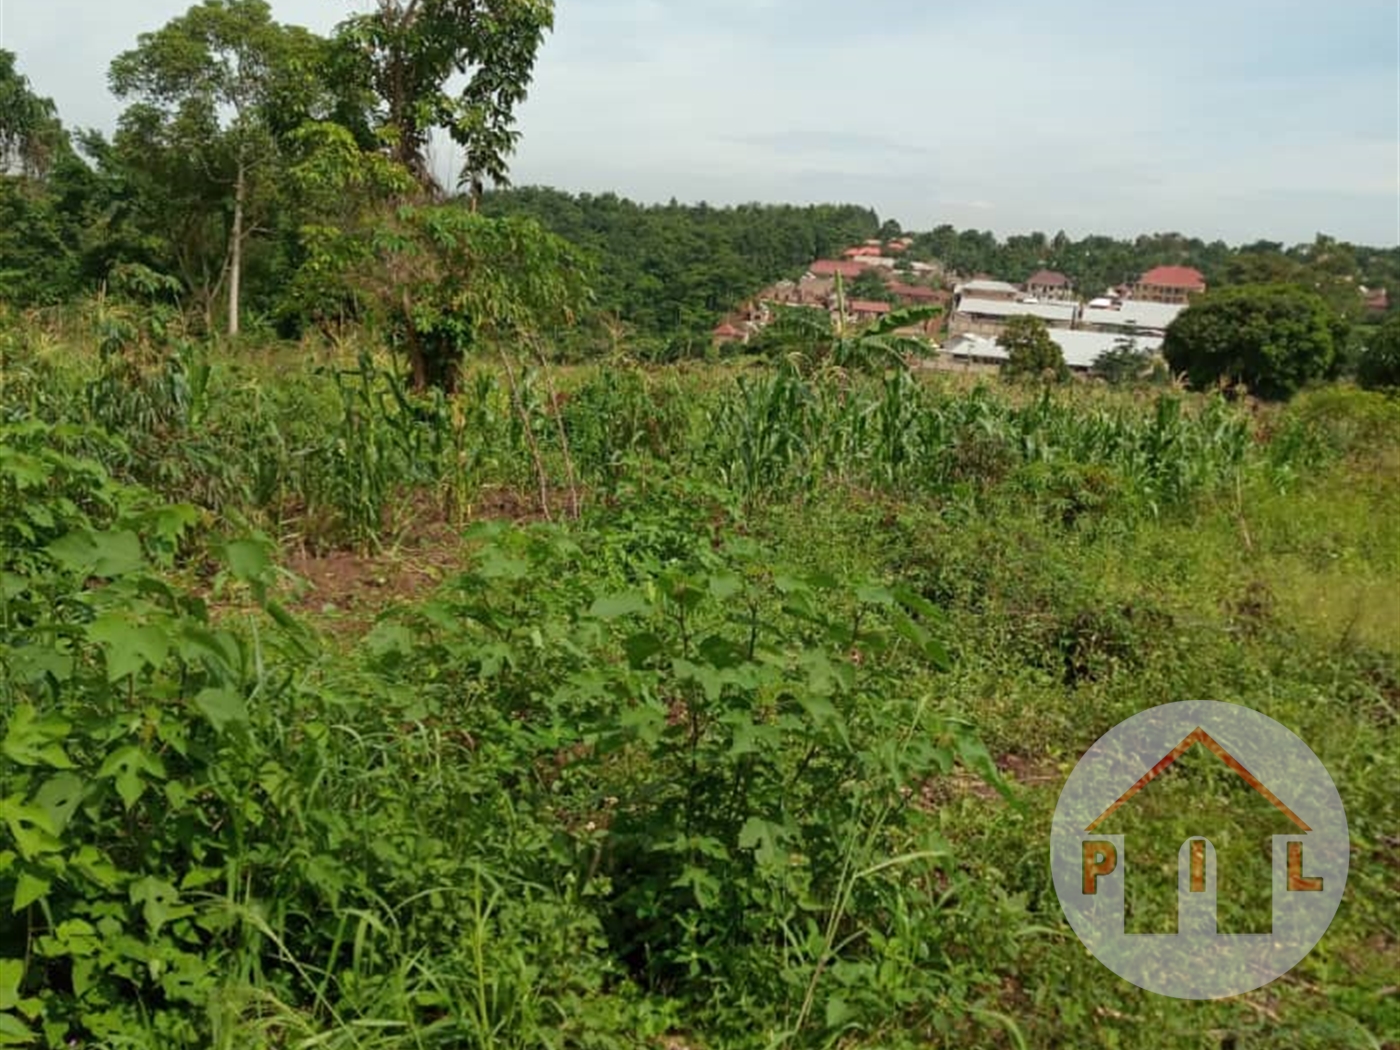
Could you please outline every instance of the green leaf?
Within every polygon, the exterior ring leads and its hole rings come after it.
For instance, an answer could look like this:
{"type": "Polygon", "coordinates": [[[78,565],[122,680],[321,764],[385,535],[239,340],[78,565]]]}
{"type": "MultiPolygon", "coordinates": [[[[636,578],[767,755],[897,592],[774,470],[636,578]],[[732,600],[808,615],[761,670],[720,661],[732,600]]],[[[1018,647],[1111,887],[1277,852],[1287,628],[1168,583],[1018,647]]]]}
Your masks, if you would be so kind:
{"type": "Polygon", "coordinates": [[[163,880],[149,876],[132,884],[128,890],[131,903],[142,905],[144,918],[154,936],[168,921],[191,913],[192,909],[179,906],[180,895],[175,886],[163,880]]]}
{"type": "Polygon", "coordinates": [[[651,606],[643,596],[635,591],[597,598],[590,609],[589,615],[594,618],[604,620],[611,620],[633,615],[643,615],[651,612],[651,606]]]}
{"type": "Polygon", "coordinates": [[[33,802],[49,816],[55,834],[61,835],[82,801],[87,783],[76,774],[65,772],[52,777],[43,784],[35,794],[33,802]]]}
{"type": "Polygon", "coordinates": [[[0,1011],[12,1010],[18,1005],[20,997],[19,992],[25,969],[24,961],[16,959],[0,959],[0,1011]]]}
{"type": "Polygon", "coordinates": [[[0,752],[21,766],[46,766],[59,769],[72,769],[73,764],[60,744],[71,731],[71,723],[52,714],[41,719],[33,705],[22,703],[17,706],[7,728],[6,736],[0,746],[0,752]]]}
{"type": "Polygon", "coordinates": [[[627,654],[630,667],[635,670],[643,668],[648,660],[665,650],[665,646],[661,639],[651,632],[643,632],[628,637],[623,644],[624,649],[627,654]]]}
{"type": "Polygon", "coordinates": [[[17,914],[27,908],[32,904],[47,897],[52,885],[50,880],[41,878],[28,872],[24,872],[18,877],[12,909],[12,914],[17,914]]]}
{"type": "Polygon", "coordinates": [[[147,566],[138,536],[132,532],[95,532],[80,530],[68,534],[48,546],[48,552],[61,566],[73,572],[105,578],[112,578],[144,570],[147,566]]]}
{"type": "Polygon", "coordinates": [[[101,616],[87,627],[86,634],[90,641],[103,647],[106,651],[108,678],[113,683],[129,675],[136,674],[148,667],[159,667],[169,654],[169,639],[165,631],[153,626],[134,624],[119,613],[101,616]]]}
{"type": "Polygon", "coordinates": [[[119,794],[128,810],[139,800],[146,787],[142,774],[148,774],[157,779],[165,779],[164,766],[155,758],[147,754],[137,746],[131,745],[118,750],[107,757],[98,771],[98,779],[113,778],[119,794]]]}
{"type": "Polygon", "coordinates": [[[0,1046],[33,1046],[37,1036],[23,1021],[9,1013],[0,1013],[0,1046]]]}
{"type": "Polygon", "coordinates": [[[728,599],[743,591],[743,579],[736,574],[727,572],[720,572],[711,576],[709,580],[709,589],[712,596],[721,601],[728,599]]]}
{"type": "Polygon", "coordinates": [[[229,569],[238,580],[245,583],[257,583],[264,580],[273,565],[266,544],[255,540],[245,539],[228,543],[224,550],[224,556],[229,569]]]}
{"type": "Polygon", "coordinates": [[[248,724],[249,717],[244,698],[236,692],[226,689],[205,689],[194,698],[195,706],[218,732],[222,733],[231,726],[240,726],[248,724]]]}
{"type": "Polygon", "coordinates": [[[29,860],[41,854],[55,852],[63,848],[57,837],[57,831],[48,813],[36,806],[27,805],[20,796],[12,796],[0,800],[0,819],[3,819],[23,858],[29,860]]]}

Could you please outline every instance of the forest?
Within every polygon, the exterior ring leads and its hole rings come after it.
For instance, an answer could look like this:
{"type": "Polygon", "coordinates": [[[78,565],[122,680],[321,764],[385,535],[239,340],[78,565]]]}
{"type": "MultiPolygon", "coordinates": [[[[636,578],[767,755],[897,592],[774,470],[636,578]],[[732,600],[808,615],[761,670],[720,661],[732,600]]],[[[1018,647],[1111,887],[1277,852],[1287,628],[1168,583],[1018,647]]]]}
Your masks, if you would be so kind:
{"type": "MultiPolygon", "coordinates": [[[[737,301],[853,241],[903,233],[865,207],[654,205],[508,185],[516,122],[554,6],[543,0],[384,0],[324,37],[277,22],[263,0],[208,0],[135,41],[110,66],[111,89],[127,105],[113,134],[68,130],[9,53],[0,56],[0,1047],[58,1050],[912,1050],[930,1047],[1395,1050],[1400,1024],[1400,485],[1400,313],[1360,315],[1358,286],[1394,288],[1396,253],[1333,242],[1229,248],[1176,238],[1007,238],[943,228],[914,236],[914,256],[1013,279],[1053,264],[1087,287],[1167,261],[1198,264],[1217,286],[1173,323],[1159,360],[1125,346],[1109,367],[1075,381],[1042,325],[1009,325],[1003,371],[926,367],[929,346],[907,332],[937,311],[897,310],[866,326],[796,310],[740,354],[717,354],[708,328],[737,301]],[[1291,968],[1223,999],[1174,999],[1115,976],[1067,922],[1048,856],[1056,801],[1082,755],[1124,719],[1185,699],[1218,699],[1268,715],[1308,744],[1345,800],[1345,888],[1331,925],[1291,968]],[[449,181],[426,160],[435,134],[453,141],[462,166],[449,181]]],[[[1178,897],[1162,886],[1134,898],[1134,919],[1172,927],[1178,897]]],[[[1171,847],[1193,835],[1190,806],[1168,815],[1171,847]]],[[[1221,846],[1243,842],[1248,823],[1226,817],[1221,846]]],[[[1250,904],[1226,898],[1216,913],[1227,924],[1250,904]]]]}

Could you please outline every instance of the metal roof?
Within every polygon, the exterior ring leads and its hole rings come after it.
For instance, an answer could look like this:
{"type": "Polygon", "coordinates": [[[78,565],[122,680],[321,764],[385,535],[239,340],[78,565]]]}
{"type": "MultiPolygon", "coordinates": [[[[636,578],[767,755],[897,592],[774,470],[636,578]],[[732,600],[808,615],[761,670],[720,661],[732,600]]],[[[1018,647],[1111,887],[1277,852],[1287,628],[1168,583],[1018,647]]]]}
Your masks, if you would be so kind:
{"type": "MultiPolygon", "coordinates": [[[[1085,370],[1091,368],[1100,355],[1109,350],[1123,337],[1110,333],[1063,330],[1051,330],[1050,335],[1060,347],[1066,363],[1071,368],[1085,370]]],[[[948,341],[943,350],[953,356],[1005,362],[1010,356],[993,338],[968,333],[960,335],[948,341]]],[[[1151,337],[1135,337],[1139,348],[1152,353],[1158,352],[1162,344],[1162,339],[1151,337]]]]}
{"type": "MultiPolygon", "coordinates": [[[[1067,365],[1072,368],[1089,369],[1101,354],[1113,348],[1118,341],[1127,337],[1118,334],[1078,330],[1060,330],[1052,329],[1049,334],[1060,347],[1067,365]]],[[[1152,353],[1158,352],[1163,344],[1162,338],[1149,336],[1132,336],[1139,349],[1152,353]]]]}
{"type": "Polygon", "coordinates": [[[1078,308],[1077,304],[1070,302],[1044,302],[1028,303],[970,298],[964,297],[958,307],[958,313],[995,317],[1036,316],[1050,321],[1071,322],[1075,319],[1078,308]]]}
{"type": "Polygon", "coordinates": [[[991,280],[973,280],[961,286],[958,292],[975,294],[979,292],[989,293],[1012,294],[1021,295],[1021,289],[1014,285],[1006,282],[991,280]]]}
{"type": "Polygon", "coordinates": [[[1081,323],[1086,326],[1117,327],[1133,327],[1147,330],[1164,331],[1186,307],[1178,304],[1167,304],[1130,300],[1124,300],[1119,309],[1085,308],[1081,317],[1081,323]]]}

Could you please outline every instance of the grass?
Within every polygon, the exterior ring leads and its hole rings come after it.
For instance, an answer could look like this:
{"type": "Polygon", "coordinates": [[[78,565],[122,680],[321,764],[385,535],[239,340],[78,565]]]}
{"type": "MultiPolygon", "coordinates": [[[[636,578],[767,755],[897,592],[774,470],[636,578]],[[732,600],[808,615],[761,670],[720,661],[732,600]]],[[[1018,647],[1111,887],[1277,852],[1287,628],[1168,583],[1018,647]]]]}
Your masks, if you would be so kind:
{"type": "Polygon", "coordinates": [[[1397,857],[1400,673],[1400,408],[1341,387],[1268,409],[1168,393],[998,388],[956,377],[812,380],[754,364],[641,371],[620,365],[524,375],[518,402],[491,369],[474,370],[457,402],[410,397],[384,359],[240,358],[196,348],[144,362],[145,380],[27,330],[10,331],[0,398],[0,697],[8,716],[0,785],[11,844],[0,835],[1,949],[0,1038],[67,1046],[376,1047],[1393,1047],[1400,1023],[1397,857]],[[1165,1000],[1119,981],[1086,953],[1065,923],[1048,877],[1048,827],[1062,781],[1087,745],[1125,717],[1156,704],[1203,697],[1250,705],[1298,732],[1324,761],[1347,803],[1353,851],[1346,898],[1329,934],[1293,973],[1234,1001],[1165,1000]],[[311,593],[287,584],[289,567],[319,584],[311,593]]]}

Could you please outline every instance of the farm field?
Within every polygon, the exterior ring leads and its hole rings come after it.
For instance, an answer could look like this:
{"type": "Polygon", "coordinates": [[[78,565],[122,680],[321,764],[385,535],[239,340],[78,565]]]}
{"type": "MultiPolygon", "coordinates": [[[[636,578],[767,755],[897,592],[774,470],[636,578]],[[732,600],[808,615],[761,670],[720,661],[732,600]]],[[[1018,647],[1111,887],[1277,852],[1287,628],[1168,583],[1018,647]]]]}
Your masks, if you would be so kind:
{"type": "Polygon", "coordinates": [[[0,799],[7,835],[0,858],[0,1045],[257,1048],[990,1047],[1395,1048],[1400,1041],[1400,403],[1343,385],[1314,389],[1279,407],[1161,389],[1037,388],[944,373],[805,374],[780,363],[475,367],[454,397],[413,395],[382,352],[172,348],[11,323],[0,329],[0,799]],[[1218,1003],[1162,999],[1117,979],[1086,952],[1063,919],[1047,866],[1050,817],[1065,777],[1089,744],[1135,711],[1182,699],[1223,699],[1258,709],[1302,736],[1327,766],[1347,806],[1352,852],[1346,896],[1328,935],[1296,970],[1254,993],[1218,1003]]]}

